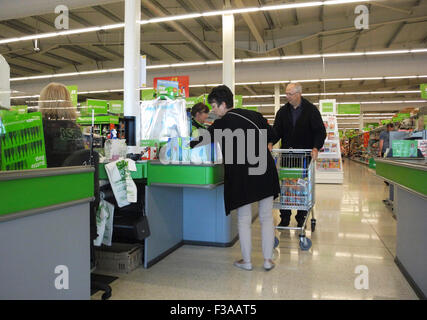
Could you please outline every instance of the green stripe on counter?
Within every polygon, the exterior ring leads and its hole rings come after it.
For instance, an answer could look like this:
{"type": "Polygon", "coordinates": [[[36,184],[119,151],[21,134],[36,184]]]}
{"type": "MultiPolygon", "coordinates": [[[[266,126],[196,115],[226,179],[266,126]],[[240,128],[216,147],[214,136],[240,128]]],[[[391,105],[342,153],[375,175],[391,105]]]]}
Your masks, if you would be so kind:
{"type": "Polygon", "coordinates": [[[427,171],[423,170],[418,170],[414,168],[410,168],[377,161],[376,164],[376,171],[377,175],[413,190],[424,195],[427,195],[427,171]]]}
{"type": "Polygon", "coordinates": [[[0,181],[0,196],[1,200],[0,215],[6,215],[28,210],[40,208],[78,200],[93,197],[94,193],[94,172],[81,173],[49,176],[18,179],[14,180],[0,181]]]}

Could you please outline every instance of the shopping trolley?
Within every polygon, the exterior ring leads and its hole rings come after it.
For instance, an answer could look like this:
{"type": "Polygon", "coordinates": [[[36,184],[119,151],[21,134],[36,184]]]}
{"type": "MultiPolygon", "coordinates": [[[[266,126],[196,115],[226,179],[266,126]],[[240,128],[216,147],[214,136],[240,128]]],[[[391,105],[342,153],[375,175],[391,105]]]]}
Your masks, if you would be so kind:
{"type": "MultiPolygon", "coordinates": [[[[277,226],[276,229],[289,230],[300,230],[300,248],[303,250],[309,250],[312,244],[311,240],[305,236],[305,231],[308,218],[311,214],[311,231],[314,232],[316,224],[313,207],[315,203],[315,180],[314,169],[315,165],[311,157],[312,150],[300,149],[274,149],[272,152],[278,172],[281,190],[280,197],[274,203],[273,208],[278,209],[290,210],[294,209],[307,211],[302,227],[285,227],[277,226]]],[[[275,247],[279,246],[279,239],[275,236],[275,247]]]]}

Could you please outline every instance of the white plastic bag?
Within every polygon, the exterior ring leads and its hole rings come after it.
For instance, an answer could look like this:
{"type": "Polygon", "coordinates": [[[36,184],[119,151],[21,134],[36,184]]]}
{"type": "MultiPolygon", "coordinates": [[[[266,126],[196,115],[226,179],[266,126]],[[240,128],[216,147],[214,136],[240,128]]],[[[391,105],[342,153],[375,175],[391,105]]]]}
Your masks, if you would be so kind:
{"type": "Polygon", "coordinates": [[[102,199],[101,199],[96,216],[97,230],[98,237],[94,241],[94,246],[99,246],[102,244],[109,246],[111,246],[113,227],[114,209],[114,205],[102,199]]]}
{"type": "Polygon", "coordinates": [[[183,99],[172,100],[168,98],[164,100],[159,99],[148,101],[142,101],[140,105],[141,109],[141,140],[155,140],[166,141],[172,137],[189,137],[190,133],[190,128],[186,110],[186,101],[183,99]]]}
{"type": "Polygon", "coordinates": [[[115,161],[121,158],[126,158],[127,151],[127,147],[125,139],[109,139],[105,141],[104,151],[105,153],[105,158],[109,161],[115,161]]]}
{"type": "Polygon", "coordinates": [[[130,175],[130,171],[136,171],[136,166],[134,161],[130,159],[120,160],[109,163],[105,165],[105,169],[111,185],[117,203],[120,208],[130,204],[131,203],[137,202],[137,191],[136,186],[130,175]]]}

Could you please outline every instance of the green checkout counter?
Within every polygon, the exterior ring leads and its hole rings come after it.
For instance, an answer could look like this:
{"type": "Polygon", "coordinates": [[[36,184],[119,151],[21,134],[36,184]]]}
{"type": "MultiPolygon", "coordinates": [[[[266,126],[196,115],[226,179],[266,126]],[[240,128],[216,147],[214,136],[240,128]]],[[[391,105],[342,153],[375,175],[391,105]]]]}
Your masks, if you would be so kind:
{"type": "MultiPolygon", "coordinates": [[[[237,217],[236,213],[226,216],[223,197],[224,189],[223,182],[224,168],[222,164],[189,165],[181,164],[177,165],[171,164],[165,165],[157,160],[141,162],[136,162],[137,171],[130,174],[138,185],[138,180],[145,180],[145,208],[151,235],[144,240],[144,267],[148,268],[184,244],[226,247],[233,245],[238,240],[237,217]]],[[[108,180],[103,163],[100,164],[99,176],[101,180],[108,180]]],[[[257,215],[257,211],[253,209],[253,218],[257,215]]]]}
{"type": "Polygon", "coordinates": [[[394,185],[394,210],[397,220],[397,242],[395,262],[399,267],[420,298],[426,299],[427,295],[427,164],[426,160],[405,159],[401,158],[397,159],[376,159],[376,174],[390,183],[394,185]]]}
{"type": "Polygon", "coordinates": [[[51,300],[90,299],[90,204],[94,195],[94,169],[89,167],[64,167],[56,168],[14,171],[0,171],[0,285],[0,299],[46,299],[51,300]]]}

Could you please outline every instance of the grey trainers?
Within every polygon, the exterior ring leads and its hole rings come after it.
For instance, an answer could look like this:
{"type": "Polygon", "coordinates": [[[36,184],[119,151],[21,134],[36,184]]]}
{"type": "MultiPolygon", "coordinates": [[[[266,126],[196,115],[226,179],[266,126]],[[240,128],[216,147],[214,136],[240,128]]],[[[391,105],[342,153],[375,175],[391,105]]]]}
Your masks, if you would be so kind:
{"type": "Polygon", "coordinates": [[[249,271],[251,271],[253,268],[251,263],[250,262],[246,262],[243,260],[238,260],[240,261],[235,261],[233,265],[236,267],[249,271]]]}
{"type": "Polygon", "coordinates": [[[271,270],[275,267],[275,263],[271,260],[265,260],[264,263],[264,268],[266,271],[270,271],[271,270]]]}

